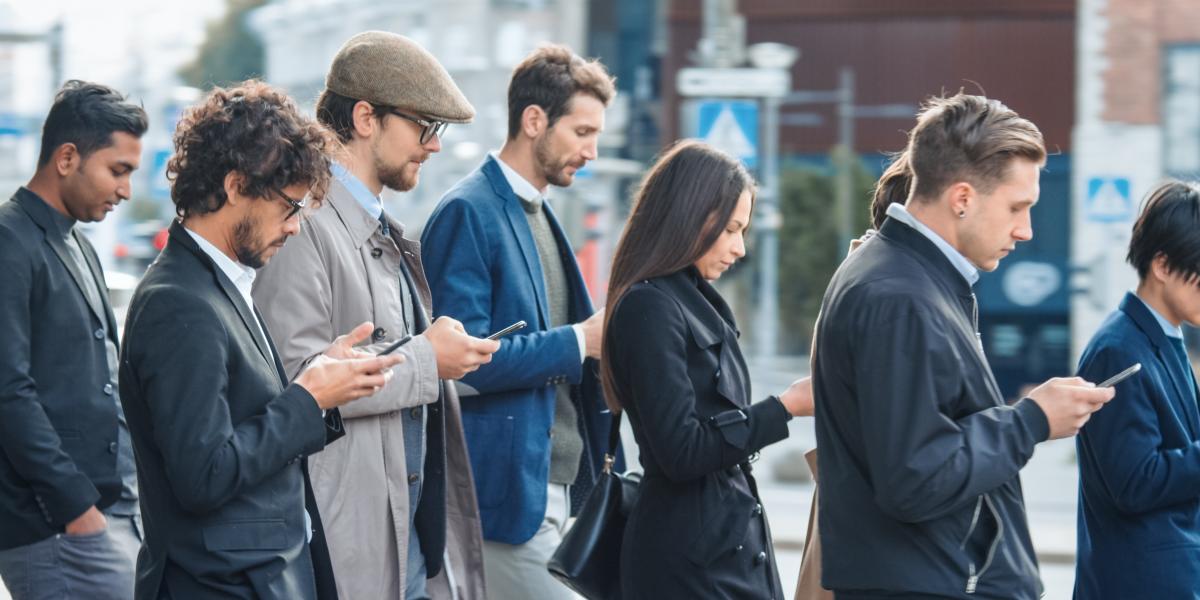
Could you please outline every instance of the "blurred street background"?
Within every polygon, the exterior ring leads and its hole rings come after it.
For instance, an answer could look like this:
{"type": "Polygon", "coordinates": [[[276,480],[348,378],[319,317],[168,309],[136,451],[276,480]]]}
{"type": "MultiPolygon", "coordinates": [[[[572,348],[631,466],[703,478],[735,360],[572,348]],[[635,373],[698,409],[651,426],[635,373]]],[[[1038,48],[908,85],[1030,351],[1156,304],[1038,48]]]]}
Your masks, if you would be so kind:
{"type": "MultiPolygon", "coordinates": [[[[594,298],[603,303],[608,264],[631,198],[631,188],[657,153],[677,137],[701,137],[745,161],[761,182],[750,254],[718,283],[737,314],[757,396],[779,392],[807,371],[812,328],[824,289],[851,240],[866,228],[871,184],[904,140],[923,97],[962,90],[999,99],[1040,126],[1051,154],[1041,177],[1041,199],[1033,211],[1035,236],[978,283],[983,341],[1002,391],[1013,399],[1032,383],[1072,373],[1081,346],[1137,279],[1123,257],[1142,194],[1164,176],[1193,178],[1200,173],[1200,0],[505,0],[187,0],[0,0],[0,202],[27,181],[35,168],[42,120],[61,81],[77,78],[113,85],[144,105],[152,119],[132,199],[87,232],[101,255],[118,315],[145,268],[161,248],[173,212],[164,171],[180,112],[212,86],[256,76],[282,87],[310,112],[331,59],[344,40],[363,30],[384,29],[410,36],[439,58],[477,109],[475,123],[450,128],[412,193],[384,193],[388,211],[406,223],[414,239],[441,195],[503,141],[506,123],[505,91],[512,66],[541,42],[559,42],[604,62],[617,79],[619,96],[608,112],[600,153],[569,189],[551,189],[550,198],[562,216],[594,298]]],[[[1077,480],[1073,441],[1043,444],[1023,474],[1027,505],[1049,599],[1069,599],[1073,582],[1077,480]]],[[[811,419],[796,419],[790,440],[767,449],[756,466],[776,539],[784,589],[794,587],[812,492],[802,454],[815,445],[811,419]]]]}

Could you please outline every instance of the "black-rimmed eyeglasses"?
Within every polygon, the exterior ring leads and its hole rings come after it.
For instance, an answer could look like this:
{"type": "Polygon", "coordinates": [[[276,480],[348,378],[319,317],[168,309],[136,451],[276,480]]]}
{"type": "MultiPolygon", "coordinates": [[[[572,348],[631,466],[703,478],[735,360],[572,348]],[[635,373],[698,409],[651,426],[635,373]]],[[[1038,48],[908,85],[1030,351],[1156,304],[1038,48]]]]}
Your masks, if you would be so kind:
{"type": "Polygon", "coordinates": [[[420,134],[419,143],[423,145],[428,143],[435,136],[441,138],[449,124],[447,122],[424,119],[403,113],[394,108],[388,108],[389,113],[414,123],[418,125],[422,128],[420,134]]]}
{"type": "Polygon", "coordinates": [[[273,190],[276,195],[290,206],[290,208],[285,218],[285,221],[289,220],[298,214],[302,210],[305,208],[307,201],[306,197],[298,201],[289,197],[281,191],[277,190],[273,190]]]}

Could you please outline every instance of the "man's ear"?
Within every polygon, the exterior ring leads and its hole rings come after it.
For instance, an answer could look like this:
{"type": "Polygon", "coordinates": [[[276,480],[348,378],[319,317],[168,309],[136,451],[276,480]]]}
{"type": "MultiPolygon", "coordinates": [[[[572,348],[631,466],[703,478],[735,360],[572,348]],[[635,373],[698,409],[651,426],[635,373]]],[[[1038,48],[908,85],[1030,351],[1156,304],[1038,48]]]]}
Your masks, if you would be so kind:
{"type": "Polygon", "coordinates": [[[368,138],[372,136],[381,127],[382,123],[376,116],[374,107],[370,103],[361,100],[356,102],[352,109],[352,125],[353,133],[359,137],[368,138]]]}
{"type": "Polygon", "coordinates": [[[522,111],[520,123],[521,123],[521,132],[529,138],[538,138],[548,127],[548,116],[541,106],[531,104],[522,111]]]}
{"type": "Polygon", "coordinates": [[[961,181],[952,184],[947,188],[945,193],[949,198],[949,204],[952,211],[956,217],[963,218],[974,209],[979,200],[977,192],[973,185],[968,182],[961,181]]]}
{"type": "Polygon", "coordinates": [[[77,146],[73,143],[68,142],[61,145],[55,149],[50,160],[54,165],[56,172],[61,178],[71,174],[78,169],[82,162],[82,157],[78,150],[77,146]]]}
{"type": "Polygon", "coordinates": [[[229,171],[224,178],[223,186],[226,196],[226,200],[227,204],[234,206],[238,205],[242,198],[241,190],[245,179],[243,174],[237,171],[229,171]]]}

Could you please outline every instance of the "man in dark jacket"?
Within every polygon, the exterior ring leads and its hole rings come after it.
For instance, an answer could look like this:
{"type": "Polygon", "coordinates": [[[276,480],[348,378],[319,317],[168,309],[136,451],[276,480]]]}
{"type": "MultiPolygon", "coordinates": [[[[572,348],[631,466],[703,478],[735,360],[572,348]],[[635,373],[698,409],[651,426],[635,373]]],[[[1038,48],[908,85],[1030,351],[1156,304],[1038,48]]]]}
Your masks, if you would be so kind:
{"type": "Polygon", "coordinates": [[[277,351],[250,296],[256,268],[261,268],[298,229],[305,201],[319,201],[330,178],[325,130],[300,114],[289,98],[263,83],[250,82],[228,90],[218,88],[183,116],[175,135],[176,153],[167,166],[173,180],[172,199],[181,218],[171,226],[169,242],[137,288],[128,313],[120,373],[120,386],[136,452],[146,527],[145,543],[138,561],[137,600],[209,598],[305,600],[337,598],[319,514],[308,481],[305,458],[343,434],[337,406],[376,392],[388,380],[383,370],[402,361],[401,355],[365,356],[349,347],[369,337],[373,325],[366,322],[338,340],[288,385],[277,351]]]}
{"type": "Polygon", "coordinates": [[[1079,459],[1080,490],[1075,600],[1142,598],[1195,598],[1200,586],[1200,420],[1195,379],[1184,343],[1181,324],[1200,325],[1200,262],[1200,187],[1175,181],[1165,183],[1151,192],[1132,233],[1127,259],[1139,272],[1139,285],[1105,321],[1084,350],[1078,371],[1081,377],[1107,378],[1137,363],[1142,371],[1115,386],[1122,398],[1088,422],[1076,440],[1079,459]]]}
{"type": "Polygon", "coordinates": [[[910,135],[908,150],[912,182],[907,203],[892,205],[880,232],[845,261],[826,290],[816,336],[813,365],[821,486],[819,514],[824,557],[822,584],[839,598],[974,598],[1037,599],[1042,588],[1028,531],[1018,473],[1040,441],[1073,435],[1113,394],[1077,378],[1050,380],[1013,405],[1005,406],[982,349],[977,328],[977,303],[971,288],[981,270],[992,271],[1017,243],[1032,238],[1030,211],[1038,196],[1038,175],[1046,154],[1038,128],[995,100],[962,94],[929,100],[910,135]]]}
{"type": "Polygon", "coordinates": [[[106,86],[70,80],[58,94],[45,122],[37,170],[30,182],[0,207],[0,452],[0,573],[15,599],[56,597],[65,589],[75,597],[125,599],[132,595],[136,554],[141,543],[135,464],[129,434],[117,394],[117,331],[98,254],[75,224],[100,221],[131,193],[130,175],[140,164],[141,138],[147,127],[146,112],[106,86]]]}

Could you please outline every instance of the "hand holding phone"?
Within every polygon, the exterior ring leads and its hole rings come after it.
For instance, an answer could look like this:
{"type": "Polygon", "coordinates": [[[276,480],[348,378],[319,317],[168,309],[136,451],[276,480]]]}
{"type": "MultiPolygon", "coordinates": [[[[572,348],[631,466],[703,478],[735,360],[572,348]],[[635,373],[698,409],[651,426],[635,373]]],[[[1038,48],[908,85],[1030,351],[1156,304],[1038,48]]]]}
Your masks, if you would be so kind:
{"type": "Polygon", "coordinates": [[[510,333],[520,330],[527,326],[527,324],[524,320],[520,320],[486,337],[487,340],[496,340],[510,333]]]}
{"type": "Polygon", "coordinates": [[[1142,366],[1140,363],[1136,363],[1101,383],[1097,387],[1103,388],[1112,387],[1127,378],[1137,373],[1141,370],[1142,366]]]}

